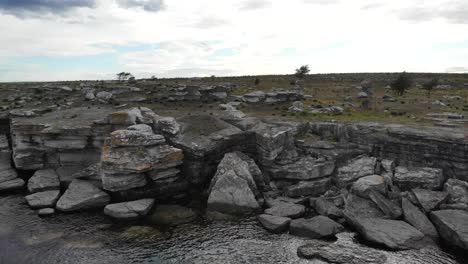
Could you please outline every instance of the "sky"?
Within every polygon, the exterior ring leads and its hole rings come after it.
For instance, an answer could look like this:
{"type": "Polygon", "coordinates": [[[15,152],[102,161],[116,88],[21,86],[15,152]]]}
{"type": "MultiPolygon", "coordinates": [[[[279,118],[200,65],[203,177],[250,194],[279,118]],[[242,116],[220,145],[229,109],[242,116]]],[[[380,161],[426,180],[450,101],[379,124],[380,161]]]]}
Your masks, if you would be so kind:
{"type": "Polygon", "coordinates": [[[291,74],[298,67],[308,64],[312,73],[371,72],[468,72],[468,1],[442,0],[205,0],[0,0],[0,81],[46,81],[114,79],[116,73],[124,71],[132,73],[136,78],[159,77],[235,76],[242,75],[291,74]]]}

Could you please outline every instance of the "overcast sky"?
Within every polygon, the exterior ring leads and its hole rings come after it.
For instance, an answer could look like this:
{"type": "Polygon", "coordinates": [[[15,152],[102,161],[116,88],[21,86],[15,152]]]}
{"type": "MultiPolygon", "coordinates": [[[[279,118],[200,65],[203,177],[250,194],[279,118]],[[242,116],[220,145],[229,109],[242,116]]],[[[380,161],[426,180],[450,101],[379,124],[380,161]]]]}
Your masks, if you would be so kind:
{"type": "Polygon", "coordinates": [[[391,1],[371,0],[118,0],[0,0],[0,81],[23,81],[101,79],[114,78],[115,73],[123,71],[132,72],[138,79],[154,75],[158,77],[228,75],[289,74],[303,64],[309,64],[312,73],[413,71],[426,72],[468,72],[468,0],[395,0],[391,1]]]}

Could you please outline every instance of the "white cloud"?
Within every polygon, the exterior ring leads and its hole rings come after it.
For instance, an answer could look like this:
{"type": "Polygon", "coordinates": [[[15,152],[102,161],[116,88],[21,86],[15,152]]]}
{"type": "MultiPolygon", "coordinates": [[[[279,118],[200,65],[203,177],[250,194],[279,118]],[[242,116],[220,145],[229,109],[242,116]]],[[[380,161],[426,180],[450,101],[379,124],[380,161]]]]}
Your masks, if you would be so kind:
{"type": "MultiPolygon", "coordinates": [[[[50,56],[63,57],[105,54],[116,52],[115,45],[142,44],[154,45],[153,49],[117,53],[119,67],[140,77],[150,76],[154,74],[163,76],[186,75],[201,75],[288,74],[302,64],[309,64],[313,72],[400,71],[443,71],[452,66],[468,67],[468,25],[463,23],[453,24],[463,9],[451,20],[440,15],[419,19],[417,24],[402,18],[402,10],[410,10],[422,2],[416,0],[411,2],[402,0],[388,1],[357,0],[325,2],[318,0],[254,0],[240,2],[232,0],[172,0],[164,2],[164,8],[145,8],[144,3],[162,3],[162,1],[124,1],[139,4],[125,8],[116,0],[98,0],[94,8],[78,8],[73,10],[73,15],[49,17],[45,19],[36,17],[23,20],[10,15],[0,15],[0,30],[2,34],[0,45],[0,61],[15,62],[16,58],[28,56],[50,56]],[[452,47],[450,43],[466,43],[452,47]],[[225,54],[219,55],[219,50],[229,51],[225,54]],[[253,12],[245,11],[248,5],[253,12]]],[[[35,78],[49,79],[96,78],[100,76],[109,76],[111,72],[104,70],[100,73],[90,73],[85,69],[74,72],[49,73],[43,69],[40,75],[26,67],[20,71],[0,74],[0,80],[19,80],[35,78]]],[[[422,5],[426,9],[442,15],[434,7],[454,2],[450,0],[434,0],[431,4],[422,5]]]]}

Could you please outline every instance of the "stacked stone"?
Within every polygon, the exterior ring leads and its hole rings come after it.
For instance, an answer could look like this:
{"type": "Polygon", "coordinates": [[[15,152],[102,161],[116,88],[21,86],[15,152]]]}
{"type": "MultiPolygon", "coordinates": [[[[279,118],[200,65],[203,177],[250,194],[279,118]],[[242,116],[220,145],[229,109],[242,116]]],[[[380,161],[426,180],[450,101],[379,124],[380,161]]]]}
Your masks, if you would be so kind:
{"type": "Polygon", "coordinates": [[[117,130],[111,133],[109,138],[107,138],[102,149],[101,163],[102,173],[102,183],[104,189],[112,192],[123,191],[145,186],[152,181],[157,185],[173,183],[179,179],[179,171],[178,166],[182,164],[183,156],[182,150],[169,146],[162,135],[154,133],[150,126],[143,124],[131,126],[123,130],[117,130]]]}
{"type": "Polygon", "coordinates": [[[24,185],[24,181],[20,178],[19,179],[16,172],[11,166],[11,153],[8,143],[6,135],[0,135],[0,191],[9,190],[20,188],[24,185]]]}

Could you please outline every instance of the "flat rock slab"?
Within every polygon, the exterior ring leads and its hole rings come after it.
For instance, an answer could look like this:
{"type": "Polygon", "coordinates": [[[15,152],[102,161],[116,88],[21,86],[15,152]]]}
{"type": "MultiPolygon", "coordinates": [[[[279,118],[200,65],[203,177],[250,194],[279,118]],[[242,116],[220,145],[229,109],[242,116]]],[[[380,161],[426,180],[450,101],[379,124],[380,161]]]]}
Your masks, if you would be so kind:
{"type": "Polygon", "coordinates": [[[343,217],[343,211],[340,209],[332,202],[323,198],[319,198],[317,199],[316,199],[313,205],[311,204],[314,208],[317,213],[321,215],[329,217],[333,219],[335,219],[343,217]]]}
{"type": "Polygon", "coordinates": [[[430,237],[436,241],[438,240],[438,234],[436,229],[428,218],[418,207],[413,204],[407,199],[403,197],[402,200],[402,208],[405,221],[409,223],[414,227],[420,231],[425,235],[430,237]]]}
{"type": "Polygon", "coordinates": [[[329,218],[324,216],[315,216],[315,217],[308,219],[303,218],[292,220],[290,224],[290,233],[293,235],[310,238],[314,239],[327,237],[331,237],[338,233],[342,232],[345,228],[343,226],[335,222],[329,218]]]}
{"type": "Polygon", "coordinates": [[[448,199],[448,193],[446,192],[433,191],[424,189],[413,189],[411,192],[413,193],[418,202],[424,210],[425,212],[429,212],[436,209],[443,203],[448,199]]]}
{"type": "Polygon", "coordinates": [[[441,210],[431,212],[430,217],[437,229],[439,233],[443,240],[452,245],[459,247],[463,249],[468,250],[468,212],[460,210],[441,210]]]}
{"type": "Polygon", "coordinates": [[[264,228],[273,233],[281,233],[286,231],[289,227],[290,221],[291,223],[291,218],[278,216],[270,215],[266,214],[258,215],[258,219],[264,228]]]}
{"type": "Polygon", "coordinates": [[[294,218],[298,218],[304,215],[305,211],[305,206],[297,204],[289,203],[280,203],[278,204],[265,210],[265,214],[276,216],[294,218]]]}
{"type": "Polygon", "coordinates": [[[34,193],[29,195],[25,197],[27,202],[30,207],[35,208],[54,207],[56,203],[60,196],[60,191],[58,190],[53,190],[51,191],[47,191],[34,193]]]}
{"type": "Polygon", "coordinates": [[[424,234],[419,231],[404,221],[391,220],[376,218],[365,218],[349,215],[345,215],[347,222],[356,229],[356,230],[366,241],[386,246],[391,249],[398,250],[414,249],[421,248],[423,245],[424,234]]]}
{"type": "Polygon", "coordinates": [[[39,170],[35,172],[33,176],[29,179],[27,187],[30,193],[41,192],[51,190],[59,190],[60,188],[60,182],[58,174],[52,169],[47,169],[45,170],[39,170]]]}
{"type": "Polygon", "coordinates": [[[103,207],[108,204],[110,200],[110,196],[108,194],[97,187],[90,182],[78,179],[74,179],[70,184],[68,188],[58,201],[56,207],[60,211],[66,211],[64,212],[82,210],[86,209],[103,207]]]}
{"type": "Polygon", "coordinates": [[[152,207],[154,203],[154,199],[143,199],[139,200],[133,201],[113,204],[108,204],[104,209],[104,213],[109,216],[119,219],[134,219],[142,216],[146,216],[152,207]]]}

